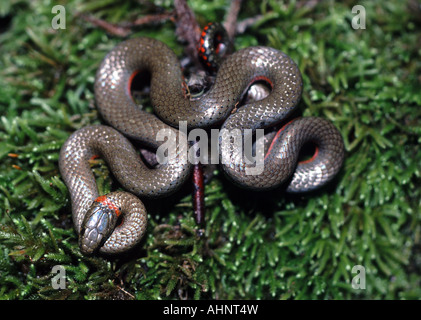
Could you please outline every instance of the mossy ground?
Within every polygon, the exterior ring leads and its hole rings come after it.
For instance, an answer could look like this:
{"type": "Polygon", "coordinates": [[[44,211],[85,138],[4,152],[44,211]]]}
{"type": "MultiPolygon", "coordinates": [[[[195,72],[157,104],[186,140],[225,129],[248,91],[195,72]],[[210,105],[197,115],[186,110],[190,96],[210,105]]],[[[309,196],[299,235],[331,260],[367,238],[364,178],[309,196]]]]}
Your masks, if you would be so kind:
{"type": "MultiPolygon", "coordinates": [[[[206,232],[202,239],[197,235],[189,192],[179,194],[162,205],[147,202],[150,219],[147,235],[141,247],[134,255],[112,260],[85,257],[80,254],[71,220],[69,196],[58,171],[58,155],[61,145],[72,132],[86,125],[101,122],[94,105],[93,85],[96,68],[106,53],[122,39],[108,34],[76,16],[78,11],[112,22],[131,21],[143,15],[172,10],[172,1],[89,1],[9,0],[0,4],[0,204],[0,299],[155,299],[159,298],[234,299],[417,299],[421,297],[420,163],[421,159],[421,77],[421,13],[404,1],[359,1],[366,9],[366,29],[355,30],[351,27],[353,2],[322,1],[314,7],[303,6],[301,1],[244,1],[239,20],[261,15],[260,19],[235,40],[236,49],[259,44],[278,48],[290,55],[298,64],[303,75],[304,90],[299,112],[304,116],[320,116],[331,120],[342,133],[346,147],[346,161],[338,178],[328,187],[318,192],[299,196],[289,196],[278,190],[260,195],[236,189],[219,174],[206,188],[206,232]],[[51,7],[60,3],[66,7],[66,30],[53,30],[51,7]],[[66,271],[66,289],[52,289],[53,265],[63,265],[66,271]],[[353,265],[363,265],[366,271],[366,289],[352,289],[353,265]]],[[[230,2],[196,0],[188,2],[202,26],[208,22],[223,20],[230,2]]],[[[130,37],[145,35],[163,40],[181,56],[184,48],[174,35],[174,23],[168,22],[134,29],[130,37]]],[[[93,166],[102,193],[119,186],[109,178],[108,168],[100,159],[93,166]]]]}

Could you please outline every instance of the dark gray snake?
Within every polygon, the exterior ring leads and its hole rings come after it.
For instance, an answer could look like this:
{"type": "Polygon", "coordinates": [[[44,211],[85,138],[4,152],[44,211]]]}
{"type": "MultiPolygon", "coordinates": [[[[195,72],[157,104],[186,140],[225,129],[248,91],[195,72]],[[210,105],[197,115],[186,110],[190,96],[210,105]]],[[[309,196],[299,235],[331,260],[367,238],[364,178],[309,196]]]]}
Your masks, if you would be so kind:
{"type": "Polygon", "coordinates": [[[79,237],[81,251],[87,255],[97,252],[115,254],[128,250],[137,244],[144,234],[147,222],[147,214],[138,197],[159,197],[174,193],[189,177],[193,167],[185,158],[187,145],[177,138],[174,151],[165,163],[152,169],[145,165],[132,145],[126,137],[139,141],[150,148],[156,149],[165,142],[156,140],[158,132],[163,129],[183,139],[188,138],[177,129],[180,121],[186,121],[189,129],[221,126],[220,151],[232,162],[221,165],[227,176],[237,184],[246,188],[258,190],[272,189],[288,181],[287,191],[296,192],[313,190],[325,184],[335,176],[341,167],[344,156],[343,140],[337,129],[329,122],[321,118],[299,118],[289,122],[280,129],[267,147],[262,174],[252,175],[245,172],[255,165],[246,162],[241,153],[233,144],[223,142],[231,138],[225,134],[235,130],[269,128],[283,122],[297,106],[302,92],[302,82],[299,67],[285,54],[272,48],[259,46],[246,48],[229,55],[222,63],[212,87],[199,98],[193,99],[186,98],[181,67],[174,52],[160,41],[148,38],[136,38],[122,42],[106,55],[96,74],[95,89],[96,104],[102,116],[110,126],[99,125],[82,128],[70,136],[61,149],[59,162],[60,172],[70,192],[74,224],[79,237]],[[88,160],[97,154],[106,161],[116,179],[127,192],[119,191],[100,196],[88,160]],[[133,76],[140,70],[147,70],[151,73],[150,98],[156,115],[141,110],[132,99],[130,87],[133,76]],[[252,102],[237,108],[248,89],[254,82],[262,80],[271,87],[270,94],[262,100],[252,102]],[[310,160],[297,163],[300,148],[309,141],[315,143],[317,152],[310,160]],[[122,224],[116,226],[119,214],[123,215],[122,224]]]}

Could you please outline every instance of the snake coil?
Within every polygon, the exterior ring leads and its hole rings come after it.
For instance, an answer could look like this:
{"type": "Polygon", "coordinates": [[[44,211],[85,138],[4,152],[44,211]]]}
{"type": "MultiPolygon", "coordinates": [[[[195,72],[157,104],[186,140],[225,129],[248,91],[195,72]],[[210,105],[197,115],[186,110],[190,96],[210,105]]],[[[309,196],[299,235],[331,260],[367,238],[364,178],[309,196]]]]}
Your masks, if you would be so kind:
{"type": "Polygon", "coordinates": [[[222,63],[211,88],[200,97],[192,100],[185,97],[181,67],[175,53],[162,42],[149,38],[135,38],[120,43],[106,55],[97,72],[94,86],[96,103],[103,118],[110,126],[99,125],[82,128],[70,136],[61,149],[59,163],[60,171],[71,195],[73,221],[80,238],[81,251],[86,254],[101,253],[116,254],[133,248],[140,240],[145,232],[147,220],[146,209],[137,197],[161,197],[175,192],[190,176],[193,167],[183,157],[188,146],[177,139],[176,150],[166,162],[152,169],[145,165],[127,138],[139,141],[150,148],[157,149],[164,143],[156,139],[158,132],[165,130],[182,139],[187,137],[177,129],[180,121],[186,121],[188,128],[209,128],[222,125],[219,139],[221,158],[224,154],[232,161],[221,165],[228,177],[238,185],[257,190],[271,189],[288,182],[287,191],[296,192],[313,190],[325,184],[335,176],[341,167],[344,156],[343,140],[339,132],[329,121],[319,118],[299,118],[289,122],[280,129],[267,145],[262,173],[254,175],[246,174],[254,165],[245,161],[241,151],[232,144],[222,142],[230,140],[229,133],[237,129],[241,130],[250,129],[254,132],[258,129],[265,129],[281,124],[295,109],[302,94],[302,81],[299,69],[293,61],[284,53],[272,48],[260,46],[246,48],[229,55],[222,63]],[[88,162],[96,154],[105,159],[115,177],[127,192],[114,192],[107,195],[99,195],[94,177],[88,162]],[[151,75],[151,101],[156,115],[144,111],[135,104],[130,93],[130,84],[135,74],[146,69],[151,75]],[[270,93],[266,98],[238,107],[250,85],[262,80],[270,86],[270,93]],[[300,149],[308,141],[316,144],[316,153],[310,160],[297,163],[300,149]],[[116,226],[120,213],[123,217],[123,222],[116,226]]]}

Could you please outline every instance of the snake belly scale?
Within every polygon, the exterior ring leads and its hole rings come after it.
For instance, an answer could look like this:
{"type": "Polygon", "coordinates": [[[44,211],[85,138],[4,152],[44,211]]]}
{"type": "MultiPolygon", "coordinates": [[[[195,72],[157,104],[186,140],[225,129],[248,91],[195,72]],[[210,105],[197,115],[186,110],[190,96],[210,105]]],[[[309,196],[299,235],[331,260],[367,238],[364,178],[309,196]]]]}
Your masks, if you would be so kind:
{"type": "MultiPolygon", "coordinates": [[[[89,254],[99,252],[112,254],[126,251],[137,244],[145,232],[147,214],[138,197],[161,197],[176,191],[190,176],[193,167],[183,157],[188,146],[177,139],[176,150],[165,164],[161,164],[152,169],[146,166],[126,137],[139,141],[150,148],[157,149],[163,142],[157,140],[157,133],[164,129],[182,139],[187,138],[177,129],[181,120],[186,122],[189,129],[222,126],[223,131],[268,128],[277,125],[286,119],[295,108],[301,98],[302,84],[300,72],[295,63],[285,54],[273,48],[259,46],[242,49],[224,59],[212,87],[199,98],[190,99],[185,96],[181,66],[174,52],[162,42],[149,38],[134,38],[123,42],[110,51],[103,60],[97,72],[94,89],[97,107],[103,118],[111,127],[102,125],[92,126],[80,129],[70,136],[61,149],[59,164],[61,174],[70,191],[74,224],[79,237],[82,252],[89,254]],[[95,154],[104,158],[114,176],[127,192],[118,191],[104,196],[98,194],[94,177],[89,166],[89,160],[95,154]],[[150,95],[155,115],[141,110],[132,99],[130,85],[133,75],[140,71],[148,71],[151,75],[150,95]],[[271,87],[270,94],[262,100],[252,102],[237,108],[244,95],[252,84],[263,79],[271,87]],[[119,214],[123,214],[123,222],[114,229],[119,214]]],[[[233,162],[221,165],[228,177],[238,185],[257,190],[272,189],[288,181],[287,191],[295,192],[312,190],[325,184],[335,176],[341,167],[344,156],[343,140],[339,132],[330,122],[320,118],[298,118],[289,122],[271,140],[265,159],[263,172],[258,175],[248,175],[245,170],[251,166],[231,144],[221,144],[220,152],[228,155],[233,162]],[[317,157],[297,165],[299,150],[309,140],[317,145],[317,157]]],[[[220,142],[226,138],[221,133],[220,142]]]]}

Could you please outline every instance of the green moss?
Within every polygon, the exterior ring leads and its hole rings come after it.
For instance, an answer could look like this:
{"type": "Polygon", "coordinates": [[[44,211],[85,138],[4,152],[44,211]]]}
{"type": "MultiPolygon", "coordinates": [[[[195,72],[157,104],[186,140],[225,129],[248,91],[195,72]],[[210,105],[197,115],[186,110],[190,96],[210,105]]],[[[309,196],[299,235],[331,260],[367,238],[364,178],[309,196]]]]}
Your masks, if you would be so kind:
{"type": "MultiPolygon", "coordinates": [[[[100,121],[94,106],[93,83],[96,69],[103,56],[121,39],[109,35],[77,17],[75,12],[83,12],[113,22],[128,21],[157,10],[152,3],[71,0],[63,3],[67,10],[66,30],[51,29],[53,1],[13,1],[1,2],[0,17],[3,26],[0,37],[0,299],[169,299],[187,297],[191,299],[209,298],[314,299],[408,299],[420,297],[420,225],[421,97],[419,93],[421,68],[419,42],[421,13],[409,9],[405,1],[363,2],[367,15],[366,30],[353,30],[351,4],[325,1],[312,8],[297,8],[296,3],[282,4],[276,1],[246,2],[240,14],[240,20],[261,14],[261,19],[235,39],[236,49],[257,44],[272,46],[288,53],[298,64],[303,74],[304,90],[300,110],[304,116],[317,115],[331,120],[343,133],[347,154],[343,170],[334,183],[324,190],[301,196],[292,196],[276,191],[257,195],[237,189],[219,175],[206,186],[206,236],[198,235],[192,214],[191,197],[187,194],[176,195],[166,207],[147,202],[151,222],[139,253],[114,260],[84,257],[80,254],[71,219],[68,192],[58,172],[58,152],[67,137],[78,128],[100,121]],[[351,289],[352,269],[356,264],[366,267],[366,290],[351,289]],[[63,264],[66,271],[66,289],[57,290],[52,287],[52,267],[63,264]]],[[[135,29],[132,36],[147,35],[168,43],[181,57],[183,45],[177,42],[171,21],[158,25],[135,29]]],[[[229,1],[208,2],[199,0],[190,2],[201,24],[211,19],[224,19],[229,1]]],[[[105,163],[99,160],[93,168],[102,192],[118,187],[110,178],[105,163]]],[[[154,1],[165,10],[172,10],[171,1],[154,1]]]]}

